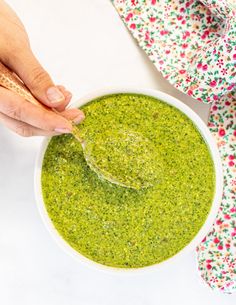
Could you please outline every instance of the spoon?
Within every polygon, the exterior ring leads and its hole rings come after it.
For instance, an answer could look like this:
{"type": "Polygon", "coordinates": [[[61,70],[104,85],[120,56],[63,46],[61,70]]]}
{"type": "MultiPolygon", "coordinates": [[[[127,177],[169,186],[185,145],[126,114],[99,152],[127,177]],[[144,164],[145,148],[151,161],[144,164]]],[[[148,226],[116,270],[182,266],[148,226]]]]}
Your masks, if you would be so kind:
{"type": "Polygon", "coordinates": [[[110,181],[121,186],[138,190],[150,187],[159,182],[161,177],[163,176],[163,171],[161,157],[153,142],[138,132],[133,130],[113,129],[109,129],[95,135],[93,141],[88,141],[84,151],[85,151],[86,160],[92,170],[96,172],[100,177],[110,181]]]}
{"type": "MultiPolygon", "coordinates": [[[[101,139],[99,138],[100,132],[92,141],[81,139],[80,132],[78,127],[73,121],[69,121],[72,125],[72,135],[81,143],[85,159],[90,168],[102,179],[121,186],[137,190],[153,186],[157,181],[161,174],[161,168],[156,161],[160,156],[155,155],[155,148],[151,142],[140,134],[136,132],[127,130],[122,130],[116,131],[112,130],[105,131],[101,139]]],[[[56,109],[47,107],[38,101],[24,84],[19,77],[14,75],[7,67],[0,62],[0,86],[4,87],[22,97],[29,102],[48,111],[52,111],[60,115],[60,114],[56,109]]]]}

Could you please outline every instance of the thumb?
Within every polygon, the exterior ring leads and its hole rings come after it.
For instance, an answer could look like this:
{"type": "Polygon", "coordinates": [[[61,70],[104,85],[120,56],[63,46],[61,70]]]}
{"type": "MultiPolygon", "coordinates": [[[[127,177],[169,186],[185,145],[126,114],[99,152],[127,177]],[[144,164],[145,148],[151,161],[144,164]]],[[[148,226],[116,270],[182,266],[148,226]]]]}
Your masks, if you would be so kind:
{"type": "Polygon", "coordinates": [[[14,56],[8,64],[17,75],[22,79],[25,84],[36,98],[40,101],[46,105],[50,107],[57,107],[65,101],[65,97],[61,91],[55,86],[51,78],[41,65],[32,52],[31,49],[28,48],[23,51],[21,51],[18,55],[14,56]]]}

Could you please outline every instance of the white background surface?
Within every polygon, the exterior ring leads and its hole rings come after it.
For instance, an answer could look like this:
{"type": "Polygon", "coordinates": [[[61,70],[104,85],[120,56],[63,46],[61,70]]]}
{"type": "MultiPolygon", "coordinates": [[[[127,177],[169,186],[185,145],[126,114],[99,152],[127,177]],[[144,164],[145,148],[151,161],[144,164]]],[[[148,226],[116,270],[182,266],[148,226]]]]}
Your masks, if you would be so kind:
{"type": "MultiPolygon", "coordinates": [[[[197,272],[194,252],[175,265],[155,272],[142,275],[128,276],[114,275],[98,272],[81,265],[63,252],[51,238],[41,221],[34,198],[33,183],[34,160],[41,141],[41,138],[23,139],[0,126],[0,305],[149,305],[171,305],[176,304],[187,305],[232,305],[236,303],[235,295],[229,296],[214,292],[204,285],[197,272]]],[[[34,51],[57,83],[66,85],[74,94],[75,99],[91,90],[107,86],[125,85],[160,89],[180,99],[189,105],[206,120],[208,115],[208,106],[196,102],[173,89],[158,73],[127,32],[109,0],[49,0],[9,0],[8,2],[15,9],[27,28],[34,51]]]]}

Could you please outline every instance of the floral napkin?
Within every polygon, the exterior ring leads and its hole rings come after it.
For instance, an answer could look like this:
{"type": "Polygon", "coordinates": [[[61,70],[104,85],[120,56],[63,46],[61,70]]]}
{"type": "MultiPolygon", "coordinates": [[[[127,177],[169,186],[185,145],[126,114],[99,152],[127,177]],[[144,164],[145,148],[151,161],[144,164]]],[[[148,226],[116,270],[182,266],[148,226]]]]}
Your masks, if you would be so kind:
{"type": "Polygon", "coordinates": [[[198,267],[202,277],[212,288],[228,293],[236,292],[236,86],[236,7],[234,0],[111,0],[122,19],[141,47],[147,54],[156,67],[170,83],[183,92],[204,103],[211,103],[211,109],[208,124],[210,130],[218,145],[221,156],[224,172],[224,192],[217,218],[212,229],[197,248],[198,267]]]}

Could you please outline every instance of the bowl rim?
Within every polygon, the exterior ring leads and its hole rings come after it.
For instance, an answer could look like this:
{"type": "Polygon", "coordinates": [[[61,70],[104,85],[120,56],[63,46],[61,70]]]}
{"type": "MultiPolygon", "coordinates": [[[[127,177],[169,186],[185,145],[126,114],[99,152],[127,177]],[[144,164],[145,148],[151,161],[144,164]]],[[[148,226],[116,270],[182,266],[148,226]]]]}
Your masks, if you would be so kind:
{"type": "Polygon", "coordinates": [[[71,247],[61,236],[54,226],[48,214],[43,200],[41,184],[41,171],[43,159],[48,145],[50,141],[51,137],[44,138],[42,142],[36,158],[34,176],[34,189],[37,206],[42,219],[51,236],[62,249],[68,254],[73,257],[78,261],[89,267],[102,271],[115,273],[130,274],[141,273],[158,269],[180,260],[185,255],[195,249],[210,230],[213,223],[217,215],[222,197],[223,189],[223,170],[219,152],[216,143],[207,126],[196,112],[195,112],[188,106],[176,98],[161,91],[153,89],[132,87],[120,87],[112,88],[108,87],[93,91],[85,95],[69,106],[71,107],[79,107],[89,102],[94,99],[107,95],[125,93],[141,94],[153,97],[159,99],[164,102],[175,107],[185,114],[194,124],[201,134],[208,146],[214,164],[215,176],[215,192],[211,208],[204,224],[192,240],[181,250],[171,257],[159,263],[148,266],[133,268],[120,268],[104,265],[96,262],[84,256],[71,247]]]}

